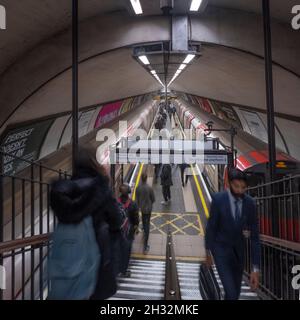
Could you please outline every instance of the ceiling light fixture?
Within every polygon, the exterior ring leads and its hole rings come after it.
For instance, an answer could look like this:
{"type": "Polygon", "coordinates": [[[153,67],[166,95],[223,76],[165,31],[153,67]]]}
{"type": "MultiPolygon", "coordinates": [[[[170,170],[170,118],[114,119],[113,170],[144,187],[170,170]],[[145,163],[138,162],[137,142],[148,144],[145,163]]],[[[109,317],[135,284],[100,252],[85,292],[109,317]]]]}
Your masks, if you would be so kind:
{"type": "Polygon", "coordinates": [[[130,0],[131,2],[131,4],[134,10],[136,15],[138,15],[143,14],[143,12],[140,2],[140,0],[130,0]]]}
{"type": "Polygon", "coordinates": [[[192,0],[191,7],[190,6],[190,11],[194,11],[194,12],[199,10],[200,7],[202,3],[202,0],[192,0]]]}
{"type": "Polygon", "coordinates": [[[195,55],[193,54],[188,54],[184,61],[183,60],[183,64],[187,64],[191,62],[195,57],[195,55]]]}
{"type": "Polygon", "coordinates": [[[143,55],[138,57],[142,63],[146,65],[150,65],[150,63],[147,57],[148,56],[143,55]]]}

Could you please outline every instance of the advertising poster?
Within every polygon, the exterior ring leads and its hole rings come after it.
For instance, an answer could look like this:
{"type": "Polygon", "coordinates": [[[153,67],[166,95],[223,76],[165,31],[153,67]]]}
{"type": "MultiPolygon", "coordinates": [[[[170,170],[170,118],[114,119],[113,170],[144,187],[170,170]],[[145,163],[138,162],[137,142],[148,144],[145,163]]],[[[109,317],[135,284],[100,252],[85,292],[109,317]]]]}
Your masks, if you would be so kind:
{"type": "Polygon", "coordinates": [[[266,128],[261,119],[258,115],[257,113],[244,110],[241,109],[240,111],[248,126],[251,134],[256,137],[265,142],[269,141],[268,140],[268,137],[266,128]]]}
{"type": "Polygon", "coordinates": [[[231,105],[215,101],[211,101],[212,104],[215,112],[217,116],[221,119],[226,121],[234,125],[235,126],[242,128],[242,125],[240,120],[237,114],[231,105]]]}
{"type": "Polygon", "coordinates": [[[4,174],[11,175],[15,174],[23,169],[28,166],[28,163],[21,160],[16,159],[12,156],[22,157],[24,160],[33,161],[37,160],[39,157],[40,150],[46,135],[49,129],[53,122],[53,120],[48,120],[32,124],[21,128],[15,129],[10,130],[1,140],[1,146],[4,152],[11,154],[4,156],[3,162],[4,170],[4,174]]]}
{"type": "Polygon", "coordinates": [[[79,128],[78,126],[79,132],[79,137],[81,137],[88,133],[88,130],[90,122],[94,114],[95,110],[93,109],[94,110],[87,111],[82,113],[80,118],[79,121],[79,128]]]}
{"type": "Polygon", "coordinates": [[[103,106],[103,107],[99,113],[95,124],[95,128],[98,128],[111,121],[115,118],[118,117],[120,108],[121,108],[123,101],[119,101],[117,102],[111,103],[103,106]]]}
{"type": "Polygon", "coordinates": [[[211,105],[208,99],[203,98],[199,97],[197,97],[197,100],[200,107],[202,109],[206,112],[212,114],[214,113],[211,105]]]}

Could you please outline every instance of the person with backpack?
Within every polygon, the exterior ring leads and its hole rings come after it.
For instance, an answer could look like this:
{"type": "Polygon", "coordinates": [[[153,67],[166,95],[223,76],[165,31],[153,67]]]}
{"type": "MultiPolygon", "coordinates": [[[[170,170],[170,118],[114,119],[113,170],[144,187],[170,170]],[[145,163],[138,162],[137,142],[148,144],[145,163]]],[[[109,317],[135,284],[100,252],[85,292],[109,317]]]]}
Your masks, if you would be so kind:
{"type": "Polygon", "coordinates": [[[150,229],[150,223],[153,203],[155,202],[155,197],[154,193],[153,188],[148,185],[147,182],[147,173],[143,172],[141,177],[142,183],[137,187],[136,194],[136,198],[137,204],[142,214],[142,219],[144,234],[144,254],[148,253],[150,248],[148,244],[149,235],[150,229]]]}
{"type": "Polygon", "coordinates": [[[115,294],[117,289],[115,269],[113,265],[113,240],[120,233],[122,221],[119,214],[118,204],[109,187],[109,179],[104,170],[97,162],[92,150],[81,149],[79,158],[76,163],[75,173],[70,180],[59,180],[52,184],[50,196],[50,204],[53,211],[58,220],[58,224],[54,231],[52,238],[52,247],[50,251],[48,269],[50,284],[48,300],[56,300],[105,299],[115,294]]]}
{"type": "Polygon", "coordinates": [[[172,168],[170,164],[164,164],[162,168],[161,174],[160,179],[161,177],[161,182],[162,190],[164,201],[161,202],[161,204],[166,205],[171,201],[171,192],[170,188],[173,184],[172,179],[172,168]]]}
{"type": "Polygon", "coordinates": [[[128,269],[131,252],[132,246],[133,241],[136,233],[137,233],[139,224],[139,210],[137,205],[135,201],[130,198],[131,189],[129,185],[124,183],[119,188],[120,196],[118,200],[122,217],[123,217],[122,232],[124,236],[123,238],[123,242],[121,245],[122,265],[121,272],[121,276],[130,277],[130,273],[128,269]]]}

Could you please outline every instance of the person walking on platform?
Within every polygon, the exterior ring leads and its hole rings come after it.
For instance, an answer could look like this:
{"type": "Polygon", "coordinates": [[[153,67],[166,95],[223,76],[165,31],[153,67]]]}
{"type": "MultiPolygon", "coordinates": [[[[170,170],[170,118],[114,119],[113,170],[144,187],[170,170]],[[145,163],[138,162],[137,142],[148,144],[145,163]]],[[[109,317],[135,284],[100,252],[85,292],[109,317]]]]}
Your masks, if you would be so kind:
{"type": "Polygon", "coordinates": [[[245,238],[250,237],[251,241],[252,267],[252,271],[250,277],[250,283],[252,290],[257,289],[259,282],[260,248],[258,221],[255,201],[249,196],[245,194],[247,187],[247,177],[245,173],[237,169],[232,169],[228,174],[230,188],[223,192],[213,195],[210,211],[210,217],[208,221],[206,229],[205,244],[207,252],[206,264],[210,267],[214,261],[222,283],[225,293],[225,300],[238,300],[240,295],[242,278],[244,266],[244,258],[245,238]]]}
{"type": "Polygon", "coordinates": [[[182,187],[185,187],[186,183],[187,184],[189,176],[186,171],[187,171],[186,169],[190,168],[190,165],[185,163],[183,163],[179,165],[180,167],[181,177],[182,187]]]}
{"type": "Polygon", "coordinates": [[[154,193],[153,188],[148,185],[147,182],[147,174],[144,172],[141,177],[142,182],[138,187],[136,191],[136,198],[137,204],[142,214],[142,219],[144,234],[144,254],[148,253],[150,247],[149,247],[148,243],[150,228],[150,223],[153,203],[155,202],[155,197],[154,193]]]}
{"type": "Polygon", "coordinates": [[[160,164],[154,164],[154,183],[156,184],[158,179],[161,166],[160,164]]]}
{"type": "Polygon", "coordinates": [[[162,168],[161,175],[161,183],[164,200],[164,201],[161,202],[161,204],[166,205],[171,201],[171,192],[170,188],[173,184],[172,179],[172,168],[170,164],[164,164],[162,168]]]}
{"type": "Polygon", "coordinates": [[[127,249],[127,253],[124,254],[124,259],[122,262],[122,266],[121,275],[128,277],[130,277],[130,273],[128,269],[131,252],[132,246],[133,241],[138,229],[139,223],[139,210],[136,202],[130,198],[131,189],[129,185],[124,183],[119,187],[120,195],[118,201],[120,205],[124,212],[123,230],[125,237],[124,242],[126,245],[123,247],[126,252],[127,249]],[[127,246],[127,240],[129,245],[127,246]]]}

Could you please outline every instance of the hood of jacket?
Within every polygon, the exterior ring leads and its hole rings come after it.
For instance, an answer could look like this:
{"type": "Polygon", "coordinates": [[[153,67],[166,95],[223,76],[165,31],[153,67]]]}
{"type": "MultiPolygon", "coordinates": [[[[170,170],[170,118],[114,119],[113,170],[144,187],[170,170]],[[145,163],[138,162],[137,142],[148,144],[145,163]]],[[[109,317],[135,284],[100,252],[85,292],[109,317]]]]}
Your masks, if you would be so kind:
{"type": "Polygon", "coordinates": [[[92,215],[104,205],[106,199],[109,195],[111,191],[110,190],[107,178],[100,175],[94,176],[81,175],[69,180],[60,180],[53,183],[51,188],[50,199],[50,205],[60,223],[73,224],[80,223],[83,219],[89,215],[92,215]]]}

